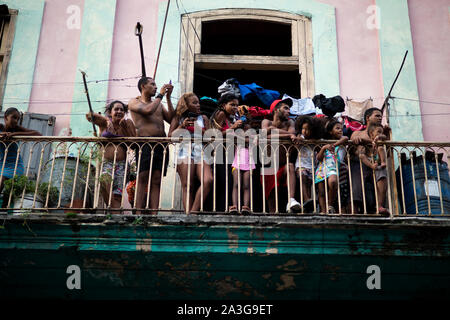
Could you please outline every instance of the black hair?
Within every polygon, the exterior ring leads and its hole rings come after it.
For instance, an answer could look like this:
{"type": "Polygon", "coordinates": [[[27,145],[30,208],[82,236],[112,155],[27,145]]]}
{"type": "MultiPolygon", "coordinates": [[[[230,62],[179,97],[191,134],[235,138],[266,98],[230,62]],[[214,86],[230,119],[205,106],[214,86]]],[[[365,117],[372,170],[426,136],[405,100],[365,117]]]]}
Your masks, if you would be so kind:
{"type": "Polygon", "coordinates": [[[222,95],[219,100],[218,102],[218,106],[219,108],[223,108],[224,105],[231,101],[236,99],[237,100],[239,101],[239,97],[234,94],[230,93],[225,93],[227,94],[222,95]]]}
{"type": "Polygon", "coordinates": [[[121,101],[117,100],[116,100],[106,105],[105,110],[105,114],[109,116],[113,108],[116,103],[120,103],[123,107],[124,109],[124,113],[127,113],[128,111],[128,106],[121,101]]]}
{"type": "Polygon", "coordinates": [[[305,123],[309,124],[309,125],[311,129],[311,138],[314,139],[320,139],[322,136],[322,132],[320,124],[320,121],[316,118],[311,117],[313,116],[304,115],[297,117],[295,124],[295,128],[296,132],[301,134],[302,128],[305,123]]]}
{"type": "Polygon", "coordinates": [[[381,112],[381,110],[379,108],[373,107],[368,109],[364,112],[363,123],[364,125],[368,125],[367,124],[366,118],[371,116],[375,111],[377,111],[381,112]]]}
{"type": "Polygon", "coordinates": [[[213,121],[219,111],[222,111],[226,113],[224,109],[224,105],[225,105],[229,102],[236,99],[237,100],[239,101],[239,97],[234,94],[230,93],[225,93],[227,94],[223,94],[218,101],[217,105],[217,109],[214,111],[210,117],[211,121],[213,121]]]}
{"type": "Polygon", "coordinates": [[[139,92],[142,92],[142,86],[146,84],[149,81],[154,79],[150,77],[141,77],[139,80],[137,85],[139,92]]]}
{"type": "Polygon", "coordinates": [[[4,117],[6,117],[15,112],[19,113],[19,117],[20,116],[20,112],[17,108],[13,107],[11,107],[7,109],[4,114],[4,117]]]}
{"type": "Polygon", "coordinates": [[[331,118],[327,124],[326,127],[326,138],[330,139],[334,139],[333,138],[331,134],[331,133],[333,129],[337,124],[341,124],[342,126],[342,123],[338,121],[334,118],[331,118]]]}

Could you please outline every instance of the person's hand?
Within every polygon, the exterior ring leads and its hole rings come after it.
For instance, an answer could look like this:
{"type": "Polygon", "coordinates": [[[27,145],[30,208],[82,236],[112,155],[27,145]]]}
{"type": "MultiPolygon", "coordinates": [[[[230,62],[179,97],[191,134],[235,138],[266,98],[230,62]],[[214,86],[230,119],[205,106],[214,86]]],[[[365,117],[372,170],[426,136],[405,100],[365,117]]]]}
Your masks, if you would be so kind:
{"type": "Polygon", "coordinates": [[[165,85],[166,87],[166,98],[170,98],[174,87],[173,86],[172,84],[167,84],[165,85]]]}
{"type": "Polygon", "coordinates": [[[166,95],[169,84],[165,84],[161,87],[160,92],[160,93],[163,97],[164,96],[166,95]]]}
{"type": "Polygon", "coordinates": [[[86,119],[90,122],[92,122],[93,118],[93,114],[90,112],[86,114],[86,119]]]}
{"type": "Polygon", "coordinates": [[[353,142],[353,143],[359,145],[357,144],[361,144],[362,140],[362,138],[360,137],[355,137],[350,140],[353,142]]]}
{"type": "Polygon", "coordinates": [[[194,126],[194,120],[193,122],[191,118],[187,118],[183,120],[182,124],[182,128],[190,127],[194,126]]]}
{"type": "Polygon", "coordinates": [[[385,162],[383,162],[380,164],[380,168],[383,169],[387,167],[385,166],[387,166],[385,162]]]}
{"type": "Polygon", "coordinates": [[[376,170],[378,166],[377,163],[372,163],[370,167],[373,169],[371,170],[376,170]]]}
{"type": "Polygon", "coordinates": [[[237,120],[232,126],[232,127],[230,128],[235,129],[239,128],[243,126],[243,121],[241,120],[237,120]]]}
{"type": "Polygon", "coordinates": [[[0,138],[3,139],[9,139],[12,135],[12,133],[10,132],[1,132],[0,134],[0,138]]]}

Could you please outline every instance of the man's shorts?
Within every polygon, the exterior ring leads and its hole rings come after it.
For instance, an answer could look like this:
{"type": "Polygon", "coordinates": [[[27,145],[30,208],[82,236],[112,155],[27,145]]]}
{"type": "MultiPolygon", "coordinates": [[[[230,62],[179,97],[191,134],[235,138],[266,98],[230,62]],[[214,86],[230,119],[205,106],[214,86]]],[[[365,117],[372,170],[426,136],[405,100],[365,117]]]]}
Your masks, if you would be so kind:
{"type": "Polygon", "coordinates": [[[137,159],[136,164],[139,169],[139,173],[151,170],[150,169],[151,159],[153,149],[153,156],[152,171],[157,170],[162,171],[164,166],[164,171],[163,175],[166,176],[169,159],[169,144],[165,143],[147,142],[149,143],[138,143],[142,151],[140,158],[139,153],[140,149],[137,147],[135,148],[136,158],[137,159]],[[164,157],[164,151],[166,148],[166,153],[164,157]]]}

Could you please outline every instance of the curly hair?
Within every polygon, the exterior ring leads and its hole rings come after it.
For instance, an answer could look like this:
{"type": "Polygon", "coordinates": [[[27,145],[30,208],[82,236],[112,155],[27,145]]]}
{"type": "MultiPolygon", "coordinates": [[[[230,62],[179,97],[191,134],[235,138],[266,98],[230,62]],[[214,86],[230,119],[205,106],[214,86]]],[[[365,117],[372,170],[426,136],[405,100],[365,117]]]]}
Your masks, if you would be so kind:
{"type": "Polygon", "coordinates": [[[295,124],[295,129],[297,133],[301,133],[303,125],[303,124],[308,123],[311,128],[311,139],[318,139],[322,138],[323,134],[323,130],[322,129],[320,120],[311,116],[306,115],[302,115],[297,118],[295,124]]]}
{"type": "Polygon", "coordinates": [[[184,93],[179,99],[176,108],[176,113],[178,116],[182,116],[188,109],[188,99],[192,97],[197,96],[192,92],[187,92],[189,93],[184,93]]]}

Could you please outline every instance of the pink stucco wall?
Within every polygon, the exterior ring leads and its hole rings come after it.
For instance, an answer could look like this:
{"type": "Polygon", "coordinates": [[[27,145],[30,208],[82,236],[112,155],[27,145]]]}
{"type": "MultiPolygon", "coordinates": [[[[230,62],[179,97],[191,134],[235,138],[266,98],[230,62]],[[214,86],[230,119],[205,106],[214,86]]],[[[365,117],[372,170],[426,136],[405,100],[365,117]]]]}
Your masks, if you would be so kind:
{"type": "Polygon", "coordinates": [[[77,64],[78,52],[81,28],[69,29],[67,25],[67,21],[72,14],[67,13],[67,8],[72,5],[80,7],[80,16],[82,19],[84,0],[46,0],[44,12],[37,57],[29,108],[28,111],[37,113],[52,114],[56,114],[56,123],[54,131],[54,135],[59,135],[61,130],[70,126],[70,115],[74,89],[79,87],[74,85],[77,69],[77,64]]]}
{"type": "MultiPolygon", "coordinates": [[[[131,6],[129,0],[117,0],[114,32],[112,50],[110,72],[110,78],[119,79],[141,76],[141,62],[138,38],[134,32],[137,21],[144,27],[142,35],[143,45],[147,76],[153,76],[154,68],[159,42],[157,31],[159,3],[166,0],[134,0],[131,6]]],[[[128,79],[128,80],[113,82],[109,85],[108,94],[108,99],[118,99],[127,103],[131,97],[135,97],[140,94],[136,86],[139,79],[128,79]]]]}
{"type": "Polygon", "coordinates": [[[450,0],[434,0],[430,2],[421,0],[408,0],[409,14],[412,33],[413,45],[419,96],[421,109],[424,141],[450,141],[450,131],[448,128],[450,117],[450,93],[449,86],[450,64],[450,15],[449,10],[450,4],[450,0]],[[446,103],[448,105],[425,103],[432,102],[446,103]]]}
{"type": "Polygon", "coordinates": [[[383,103],[384,92],[383,87],[378,33],[376,28],[371,31],[367,26],[367,21],[370,15],[367,11],[368,7],[375,4],[375,0],[317,0],[320,2],[328,4],[335,7],[339,73],[341,95],[344,99],[348,98],[358,101],[362,101],[370,97],[374,99],[374,106],[379,107],[383,103]]]}

